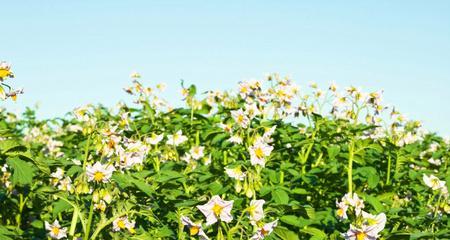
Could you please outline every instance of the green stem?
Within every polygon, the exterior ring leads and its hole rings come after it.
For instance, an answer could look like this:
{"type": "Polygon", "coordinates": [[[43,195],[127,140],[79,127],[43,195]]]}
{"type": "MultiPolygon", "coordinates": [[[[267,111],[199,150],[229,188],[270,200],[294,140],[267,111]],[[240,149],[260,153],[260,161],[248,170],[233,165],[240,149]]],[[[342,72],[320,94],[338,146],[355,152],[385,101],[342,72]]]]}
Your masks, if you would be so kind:
{"type": "Polygon", "coordinates": [[[85,234],[83,240],[88,240],[89,238],[90,230],[92,221],[93,213],[94,208],[93,210],[94,203],[93,205],[93,198],[91,201],[89,213],[88,218],[88,222],[87,222],[85,234]]]}
{"type": "Polygon", "coordinates": [[[228,233],[227,231],[227,236],[228,238],[232,237],[235,232],[239,229],[239,225],[242,219],[247,211],[247,209],[244,209],[244,210],[239,217],[235,226],[229,229],[228,233]]]}
{"type": "Polygon", "coordinates": [[[389,152],[388,159],[387,174],[386,185],[390,185],[390,181],[391,169],[391,156],[389,152]]]}
{"type": "MultiPolygon", "coordinates": [[[[90,239],[90,240],[94,240],[101,231],[102,230],[107,226],[113,222],[116,219],[123,216],[128,214],[130,212],[126,211],[115,215],[109,219],[105,222],[101,222],[103,223],[98,225],[98,226],[92,235],[90,239]]],[[[132,212],[134,212],[133,210],[132,212]]]]}
{"type": "Polygon", "coordinates": [[[91,134],[89,134],[86,144],[85,149],[85,151],[83,165],[83,169],[85,169],[87,162],[87,161],[89,154],[89,148],[91,140],[91,134]]]}
{"type": "Polygon", "coordinates": [[[23,210],[23,209],[28,198],[27,196],[24,200],[23,195],[24,194],[19,194],[19,212],[16,216],[16,220],[17,226],[19,229],[21,225],[21,217],[23,210]]]}
{"type": "Polygon", "coordinates": [[[78,212],[74,207],[73,215],[70,228],[69,232],[69,236],[74,236],[77,223],[78,217],[78,212]]]}
{"type": "Polygon", "coordinates": [[[354,149],[354,145],[353,140],[351,140],[349,146],[349,150],[348,167],[348,193],[352,195],[353,189],[352,173],[353,167],[354,149]]]}

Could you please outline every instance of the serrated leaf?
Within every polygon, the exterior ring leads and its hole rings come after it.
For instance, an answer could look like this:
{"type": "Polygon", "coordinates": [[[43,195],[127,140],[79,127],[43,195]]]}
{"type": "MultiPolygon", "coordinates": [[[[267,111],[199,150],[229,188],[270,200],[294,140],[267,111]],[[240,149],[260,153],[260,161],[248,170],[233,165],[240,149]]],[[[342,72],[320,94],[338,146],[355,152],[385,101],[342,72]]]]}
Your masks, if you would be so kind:
{"type": "Polygon", "coordinates": [[[16,157],[14,158],[9,158],[7,161],[8,165],[13,169],[12,180],[13,184],[22,185],[26,185],[31,184],[34,176],[34,170],[31,164],[20,159],[20,158],[16,157]]]}

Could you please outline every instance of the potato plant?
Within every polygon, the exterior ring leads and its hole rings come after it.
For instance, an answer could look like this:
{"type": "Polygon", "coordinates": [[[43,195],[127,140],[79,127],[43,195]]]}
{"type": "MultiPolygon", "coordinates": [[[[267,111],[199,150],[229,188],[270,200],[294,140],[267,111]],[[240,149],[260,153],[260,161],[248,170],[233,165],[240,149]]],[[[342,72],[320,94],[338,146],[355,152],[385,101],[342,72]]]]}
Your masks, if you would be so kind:
{"type": "MultiPolygon", "coordinates": [[[[124,90],[135,100],[133,104],[118,103],[112,110],[100,105],[88,105],[77,108],[62,118],[38,120],[33,109],[28,109],[19,117],[2,109],[0,116],[0,186],[0,239],[297,239],[450,239],[450,203],[447,184],[450,180],[449,167],[449,140],[424,130],[419,122],[408,120],[394,108],[383,105],[381,92],[365,93],[354,87],[340,89],[334,84],[321,90],[315,83],[301,89],[291,79],[272,74],[261,80],[241,82],[234,91],[209,91],[199,94],[194,85],[182,86],[183,106],[173,107],[159,96],[165,85],[145,86],[138,73],[131,75],[132,85],[124,90]]],[[[23,91],[13,91],[5,82],[14,76],[8,64],[0,64],[1,96],[8,102],[23,91]]]]}

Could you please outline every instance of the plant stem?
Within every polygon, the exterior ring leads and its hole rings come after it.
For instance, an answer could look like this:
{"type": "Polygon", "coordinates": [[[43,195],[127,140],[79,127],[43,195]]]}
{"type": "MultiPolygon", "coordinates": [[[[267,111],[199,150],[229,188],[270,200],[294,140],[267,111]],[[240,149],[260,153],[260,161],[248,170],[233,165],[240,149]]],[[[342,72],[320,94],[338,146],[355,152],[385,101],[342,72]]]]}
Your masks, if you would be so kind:
{"type": "Polygon", "coordinates": [[[78,217],[78,213],[77,209],[74,208],[73,215],[70,228],[69,232],[69,236],[74,236],[77,223],[78,217]]]}
{"type": "MultiPolygon", "coordinates": [[[[90,240],[94,240],[101,231],[102,230],[107,226],[113,222],[116,219],[125,215],[129,214],[128,210],[115,215],[109,219],[105,222],[100,223],[92,235],[90,239],[90,240]]],[[[135,211],[130,211],[133,212],[135,211]]]]}
{"type": "Polygon", "coordinates": [[[351,194],[352,194],[353,190],[352,173],[353,164],[354,152],[354,145],[353,140],[351,140],[349,145],[349,149],[348,166],[348,193],[351,194]]]}
{"type": "Polygon", "coordinates": [[[19,194],[19,213],[20,214],[16,215],[16,219],[17,227],[20,228],[21,224],[21,217],[25,203],[26,203],[28,197],[24,198],[26,199],[24,201],[23,194],[19,194]]]}
{"type": "Polygon", "coordinates": [[[83,164],[83,169],[85,169],[87,162],[87,161],[89,154],[89,149],[91,138],[91,134],[89,134],[86,144],[85,148],[85,152],[83,164]]]}
{"type": "Polygon", "coordinates": [[[391,156],[389,152],[388,159],[387,174],[386,185],[390,185],[390,181],[391,169],[391,156]]]}
{"type": "Polygon", "coordinates": [[[89,213],[88,218],[88,220],[85,233],[83,240],[88,240],[89,238],[90,230],[92,221],[93,213],[94,208],[93,210],[94,203],[93,205],[93,198],[91,201],[89,213]]]}

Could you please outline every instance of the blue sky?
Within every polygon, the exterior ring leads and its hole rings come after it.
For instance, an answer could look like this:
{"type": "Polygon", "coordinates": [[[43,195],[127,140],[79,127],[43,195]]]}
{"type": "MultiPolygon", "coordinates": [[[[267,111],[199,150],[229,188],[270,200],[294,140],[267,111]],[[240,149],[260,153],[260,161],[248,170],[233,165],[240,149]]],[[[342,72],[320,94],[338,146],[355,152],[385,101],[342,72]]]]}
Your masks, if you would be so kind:
{"type": "Polygon", "coordinates": [[[129,99],[121,89],[129,83],[129,74],[135,70],[141,73],[148,84],[162,82],[168,83],[168,96],[173,103],[179,100],[178,90],[180,79],[196,84],[201,89],[231,89],[240,80],[261,77],[270,71],[292,76],[299,85],[306,86],[311,80],[323,85],[335,81],[339,86],[356,85],[368,90],[385,89],[385,102],[395,105],[410,118],[423,121],[427,129],[450,136],[450,93],[450,1],[403,1],[280,1],[7,1],[2,3],[0,50],[0,59],[12,63],[16,76],[12,85],[25,87],[26,94],[16,103],[6,103],[7,108],[14,111],[39,103],[41,117],[61,116],[77,106],[92,102],[111,106],[118,101],[129,99]]]}

